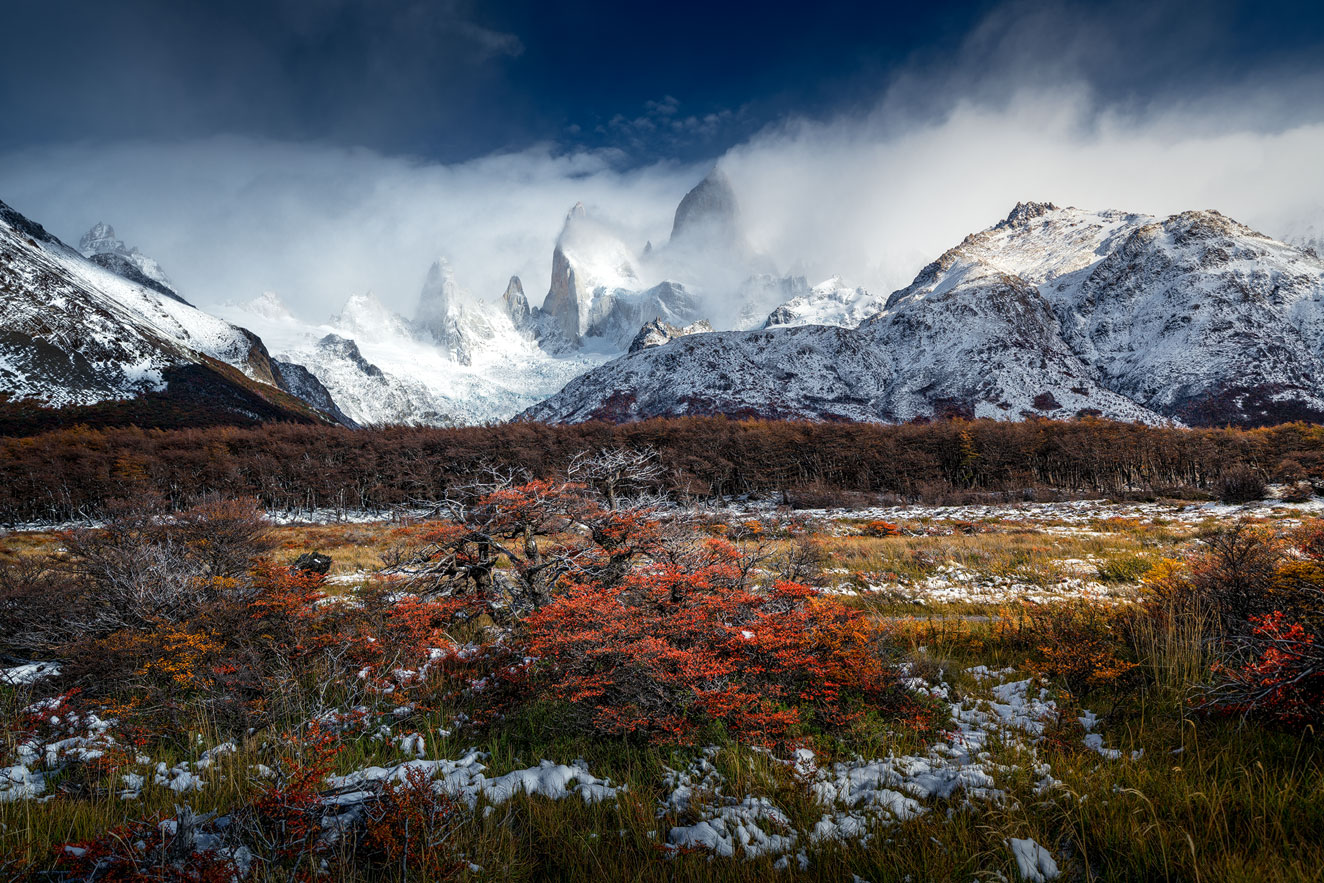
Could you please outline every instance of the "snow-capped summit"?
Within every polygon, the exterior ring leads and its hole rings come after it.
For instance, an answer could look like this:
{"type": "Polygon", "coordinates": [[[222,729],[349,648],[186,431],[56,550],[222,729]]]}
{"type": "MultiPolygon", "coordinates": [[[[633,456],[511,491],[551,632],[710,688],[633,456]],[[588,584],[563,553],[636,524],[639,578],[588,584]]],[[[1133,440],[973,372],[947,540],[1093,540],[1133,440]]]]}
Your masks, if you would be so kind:
{"type": "Polygon", "coordinates": [[[518,276],[512,276],[502,297],[502,304],[516,329],[522,332],[529,332],[533,330],[533,315],[521,281],[518,276]]]}
{"type": "Polygon", "coordinates": [[[703,333],[710,333],[714,331],[712,325],[704,319],[683,327],[674,326],[659,319],[653,319],[641,328],[629,347],[628,352],[633,353],[648,348],[663,345],[681,337],[703,333]]]}
{"type": "Polygon", "coordinates": [[[576,203],[568,213],[553,253],[551,281],[542,309],[560,335],[572,346],[578,346],[591,327],[595,304],[600,299],[617,291],[635,291],[643,286],[635,266],[636,258],[627,245],[605,226],[592,219],[582,203],[576,203]]]}
{"type": "Polygon", "coordinates": [[[329,323],[347,336],[359,341],[381,341],[410,337],[411,331],[406,320],[385,306],[372,291],[350,295],[339,313],[332,317],[329,323]]]}
{"type": "Polygon", "coordinates": [[[80,239],[78,249],[86,257],[101,253],[117,253],[128,254],[129,250],[122,241],[117,238],[113,227],[103,222],[98,222],[86,233],[80,239]]]}
{"type": "Polygon", "coordinates": [[[670,240],[674,244],[702,242],[705,248],[721,247],[747,250],[741,226],[739,205],[735,193],[727,176],[720,168],[713,168],[706,177],[683,197],[675,212],[670,240]]]}
{"type": "MultiPolygon", "coordinates": [[[[418,332],[429,337],[456,361],[466,365],[471,364],[476,350],[492,342],[498,333],[493,321],[504,318],[498,311],[476,303],[470,303],[467,294],[459,287],[449,263],[441,257],[430,268],[422,290],[414,321],[414,325],[418,332]]],[[[518,279],[513,279],[511,284],[518,284],[518,279]]]]}
{"type": "Polygon", "coordinates": [[[287,306],[275,291],[265,291],[260,295],[242,304],[242,308],[255,315],[268,320],[277,322],[294,321],[294,316],[287,306]]]}
{"type": "Polygon", "coordinates": [[[832,325],[844,327],[856,327],[864,320],[882,311],[886,302],[886,297],[872,294],[863,288],[850,286],[839,276],[835,276],[813,287],[808,293],[794,297],[779,306],[768,315],[763,327],[772,327],[782,325],[832,325]]]}
{"type": "Polygon", "coordinates": [[[121,240],[117,238],[113,227],[103,222],[98,222],[79,239],[79,251],[87,259],[131,281],[157,291],[176,300],[187,303],[178,293],[173,283],[155,260],[141,253],[136,247],[130,248],[121,240]]]}

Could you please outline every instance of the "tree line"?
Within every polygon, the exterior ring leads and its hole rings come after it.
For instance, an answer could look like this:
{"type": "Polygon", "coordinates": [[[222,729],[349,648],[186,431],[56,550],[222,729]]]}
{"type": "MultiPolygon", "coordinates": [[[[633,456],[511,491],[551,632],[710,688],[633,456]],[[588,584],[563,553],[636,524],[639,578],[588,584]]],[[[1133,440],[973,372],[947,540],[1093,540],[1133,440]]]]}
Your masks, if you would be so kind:
{"type": "Polygon", "coordinates": [[[320,508],[383,510],[438,499],[491,468],[516,470],[538,479],[566,470],[578,453],[608,449],[655,449],[661,468],[661,489],[683,499],[733,495],[781,495],[792,505],[811,506],[879,500],[941,502],[992,498],[1031,498],[1041,494],[1189,496],[1212,492],[1231,470],[1253,470],[1268,480],[1324,480],[1324,427],[1301,422],[1260,429],[1187,429],[1144,426],[1100,420],[1003,422],[954,420],[898,425],[680,418],[621,425],[597,423],[569,426],[520,423],[458,428],[393,428],[355,431],[336,427],[291,424],[166,430],[75,427],[23,438],[0,438],[0,519],[7,523],[99,517],[111,501],[154,497],[180,509],[214,497],[252,496],[275,511],[320,508]]]}

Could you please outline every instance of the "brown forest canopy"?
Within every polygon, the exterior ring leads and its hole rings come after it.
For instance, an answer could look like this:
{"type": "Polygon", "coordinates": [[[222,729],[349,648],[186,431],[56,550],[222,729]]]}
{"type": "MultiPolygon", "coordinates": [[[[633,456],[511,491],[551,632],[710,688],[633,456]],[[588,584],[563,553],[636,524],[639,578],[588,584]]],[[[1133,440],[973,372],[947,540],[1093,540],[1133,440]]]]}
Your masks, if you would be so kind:
{"type": "Polygon", "coordinates": [[[521,468],[538,477],[563,469],[576,452],[614,447],[656,448],[665,467],[667,489],[683,496],[786,493],[793,502],[819,503],[861,492],[937,502],[984,494],[1027,496],[1031,493],[1177,495],[1211,489],[1229,469],[1250,466],[1268,478],[1324,478],[1324,427],[1300,423],[1256,430],[1158,428],[1088,419],[1066,422],[945,421],[902,425],[846,424],[683,418],[619,425],[601,423],[567,426],[522,423],[450,429],[400,428],[360,431],[315,425],[271,424],[254,427],[163,430],[72,428],[24,438],[0,438],[0,519],[7,522],[95,517],[110,500],[157,496],[178,507],[215,495],[253,495],[275,510],[320,507],[379,509],[437,498],[487,465],[521,468]]]}

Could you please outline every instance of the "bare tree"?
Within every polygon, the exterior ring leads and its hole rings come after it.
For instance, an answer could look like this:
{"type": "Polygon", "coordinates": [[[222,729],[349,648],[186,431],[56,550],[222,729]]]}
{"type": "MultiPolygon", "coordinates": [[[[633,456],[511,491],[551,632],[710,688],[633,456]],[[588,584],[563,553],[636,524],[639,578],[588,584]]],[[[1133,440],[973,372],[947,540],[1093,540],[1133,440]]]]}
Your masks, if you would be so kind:
{"type": "Polygon", "coordinates": [[[605,498],[609,509],[616,509],[628,495],[644,495],[644,506],[657,502],[654,496],[665,474],[657,451],[650,446],[641,449],[605,448],[594,453],[582,452],[573,457],[566,473],[571,480],[581,482],[593,488],[605,498]]]}
{"type": "Polygon", "coordinates": [[[429,506],[445,519],[432,525],[422,542],[394,549],[385,558],[386,572],[403,577],[409,589],[423,595],[473,595],[488,600],[495,612],[512,618],[549,602],[558,583],[565,581],[614,585],[624,577],[632,563],[642,558],[660,560],[666,557],[670,532],[637,497],[627,501],[619,492],[628,482],[600,473],[613,490],[609,497],[616,505],[605,505],[587,484],[570,480],[523,480],[528,477],[511,471],[488,470],[483,481],[453,489],[444,499],[429,506]]]}

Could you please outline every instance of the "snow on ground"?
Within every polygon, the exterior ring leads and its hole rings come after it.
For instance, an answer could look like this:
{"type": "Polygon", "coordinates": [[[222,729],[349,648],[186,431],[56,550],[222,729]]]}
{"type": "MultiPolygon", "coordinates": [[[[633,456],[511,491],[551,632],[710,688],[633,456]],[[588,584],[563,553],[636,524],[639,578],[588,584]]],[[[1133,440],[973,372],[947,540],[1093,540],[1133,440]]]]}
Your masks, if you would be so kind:
{"type": "MultiPolygon", "coordinates": [[[[658,817],[679,816],[694,820],[670,827],[667,843],[674,849],[702,847],[721,857],[778,857],[778,867],[809,863],[804,847],[829,841],[852,843],[867,842],[883,827],[907,822],[942,807],[949,812],[955,799],[961,808],[977,809],[981,804],[1015,805],[1008,781],[1022,769],[1031,772],[1036,798],[1066,797],[1048,764],[1039,761],[1035,746],[1047,727],[1059,718],[1055,701],[1033,693],[1030,679],[996,683],[952,702],[952,726],[942,739],[924,754],[841,761],[820,768],[812,751],[801,748],[786,764],[792,767],[823,814],[808,830],[798,830],[787,813],[765,795],[728,793],[729,780],[712,763],[719,749],[709,747],[683,770],[668,769],[664,783],[669,792],[658,801],[658,817]],[[1016,759],[1014,764],[1001,763],[990,750],[996,744],[1016,759]]],[[[1024,879],[1051,880],[1059,873],[1050,853],[1027,840],[1012,848],[1024,879]]],[[[931,685],[915,677],[909,686],[937,698],[951,700],[951,688],[945,683],[931,685]]],[[[1084,743],[1109,759],[1120,759],[1121,752],[1104,748],[1099,734],[1087,734],[1084,743]]],[[[979,666],[969,671],[978,682],[992,682],[1010,673],[979,666]]],[[[1092,726],[1098,717],[1086,711],[1083,716],[1092,726]]]]}
{"type": "Polygon", "coordinates": [[[324,802],[327,808],[321,823],[327,837],[332,839],[361,820],[363,807],[373,798],[383,783],[401,783],[419,775],[428,780],[436,793],[446,795],[475,810],[481,800],[490,806],[502,804],[520,793],[556,800],[577,797],[589,804],[615,799],[625,786],[614,786],[610,780],[591,775],[582,759],[567,765],[544,760],[536,766],[489,778],[485,773],[487,754],[472,748],[457,760],[414,759],[390,767],[372,766],[326,780],[331,790],[324,802]]]}
{"type": "Polygon", "coordinates": [[[877,594],[916,604],[957,603],[996,604],[1020,601],[1039,603],[1081,599],[1114,601],[1131,598],[1135,587],[1123,584],[1106,584],[1073,576],[1066,576],[1042,583],[1029,582],[1011,577],[971,570],[954,563],[937,566],[930,575],[911,581],[898,580],[867,584],[862,588],[850,583],[840,583],[825,590],[835,594],[877,594]]]}
{"type": "Polygon", "coordinates": [[[1028,883],[1045,883],[1060,876],[1060,872],[1050,852],[1032,839],[1010,838],[1007,842],[1016,860],[1021,877],[1028,883]]]}
{"type": "MultiPolygon", "coordinates": [[[[683,769],[666,768],[655,812],[668,850],[699,849],[730,859],[770,858],[778,868],[809,867],[811,850],[829,844],[867,844],[884,829],[938,812],[947,814],[989,806],[1017,808],[1019,793],[1036,801],[1072,799],[1037,753],[1036,743],[1058,718],[1058,706],[1028,679],[1006,680],[1013,670],[977,666],[966,671],[977,686],[959,697],[949,684],[912,677],[905,682],[910,689],[950,703],[952,718],[942,738],[922,753],[821,762],[812,750],[803,747],[784,760],[766,752],[773,762],[784,766],[817,808],[818,816],[799,826],[775,795],[738,792],[717,764],[720,748],[706,747],[683,769]]],[[[415,756],[387,766],[369,766],[326,779],[321,822],[323,840],[332,843],[357,824],[385,784],[421,779],[471,811],[484,813],[520,794],[551,800],[577,799],[590,804],[616,800],[626,787],[591,773],[583,759],[564,764],[545,759],[530,767],[489,776],[489,755],[473,747],[454,759],[427,759],[423,739],[394,740],[402,754],[415,756]]],[[[18,747],[14,764],[0,768],[0,802],[51,799],[50,782],[69,761],[91,761],[117,746],[112,721],[70,712],[55,699],[28,708],[52,727],[56,737],[44,742],[34,737],[18,747]]],[[[195,760],[169,764],[141,755],[120,771],[120,799],[138,799],[147,787],[171,790],[180,802],[221,776],[213,768],[219,759],[239,750],[229,741],[202,751],[195,760]]],[[[240,858],[247,853],[243,844],[225,839],[226,819],[196,816],[183,804],[176,823],[188,829],[197,849],[227,849],[240,858]]],[[[1052,854],[1033,839],[1006,841],[1023,879],[1049,881],[1060,875],[1052,854]]],[[[1101,734],[1086,733],[1083,743],[1108,761],[1125,762],[1121,751],[1105,747],[1101,734]]],[[[1086,710],[1079,715],[1087,731],[1097,726],[1098,716],[1086,710]]],[[[270,779],[272,772],[259,764],[249,768],[253,775],[270,779]]]]}
{"type": "MultiPolygon", "coordinates": [[[[717,506],[699,506],[692,512],[734,521],[771,518],[796,519],[821,522],[886,521],[897,523],[966,523],[997,522],[1043,525],[1045,532],[1086,533],[1093,522],[1127,518],[1143,525],[1197,525],[1207,520],[1234,520],[1240,518],[1289,518],[1324,514],[1324,497],[1314,497],[1298,504],[1273,499],[1244,504],[1160,502],[1152,503],[1121,503],[1099,500],[948,506],[917,504],[903,506],[790,510],[769,499],[730,499],[717,506]]],[[[386,523],[435,517],[435,509],[416,507],[393,509],[371,509],[336,507],[315,507],[311,508],[271,510],[266,514],[277,525],[386,523]]],[[[16,523],[0,530],[0,534],[65,530],[81,527],[100,527],[103,522],[93,519],[66,521],[37,521],[16,523]]]]}
{"type": "Polygon", "coordinates": [[[54,662],[36,662],[5,669],[0,669],[0,684],[15,686],[22,686],[29,685],[46,678],[57,676],[60,672],[61,668],[59,664],[54,662]]]}
{"type": "MultiPolygon", "coordinates": [[[[1293,503],[1272,499],[1243,504],[1163,502],[1114,502],[1106,500],[1086,500],[942,506],[920,504],[855,508],[795,509],[795,516],[813,520],[838,521],[936,522],[969,523],[994,522],[1084,526],[1106,519],[1126,519],[1149,525],[1167,523],[1195,525],[1208,519],[1229,520],[1245,517],[1296,517],[1324,513],[1324,497],[1315,496],[1305,502],[1293,503]]],[[[781,511],[773,502],[759,500],[731,500],[713,512],[734,519],[756,518],[781,511]]]]}

